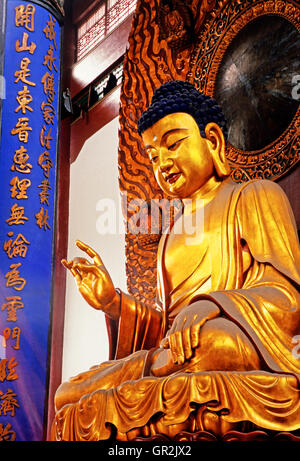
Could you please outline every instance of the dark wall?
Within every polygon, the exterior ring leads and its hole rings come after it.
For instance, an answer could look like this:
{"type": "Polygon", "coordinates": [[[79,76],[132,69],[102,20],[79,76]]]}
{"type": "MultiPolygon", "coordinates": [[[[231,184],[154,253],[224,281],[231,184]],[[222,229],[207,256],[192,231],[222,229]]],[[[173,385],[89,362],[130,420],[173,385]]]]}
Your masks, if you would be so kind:
{"type": "Polygon", "coordinates": [[[293,212],[295,216],[298,231],[300,231],[300,167],[298,162],[291,171],[287,172],[285,176],[279,179],[277,182],[284,190],[291,204],[293,212]]]}

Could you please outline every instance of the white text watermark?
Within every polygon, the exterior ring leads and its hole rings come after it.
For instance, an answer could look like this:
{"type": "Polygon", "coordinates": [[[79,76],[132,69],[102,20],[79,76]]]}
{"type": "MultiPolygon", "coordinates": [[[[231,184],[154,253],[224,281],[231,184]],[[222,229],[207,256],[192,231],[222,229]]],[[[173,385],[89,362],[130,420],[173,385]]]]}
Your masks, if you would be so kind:
{"type": "Polygon", "coordinates": [[[199,244],[202,238],[204,231],[204,208],[202,199],[193,200],[189,198],[182,203],[178,200],[158,199],[154,199],[147,201],[140,199],[135,199],[128,201],[127,197],[123,198],[123,212],[121,206],[112,199],[106,198],[100,199],[96,205],[96,210],[99,214],[96,221],[96,226],[97,232],[101,235],[112,235],[129,233],[133,235],[142,235],[170,233],[172,228],[172,234],[184,235],[185,239],[184,243],[188,245],[199,244]]]}

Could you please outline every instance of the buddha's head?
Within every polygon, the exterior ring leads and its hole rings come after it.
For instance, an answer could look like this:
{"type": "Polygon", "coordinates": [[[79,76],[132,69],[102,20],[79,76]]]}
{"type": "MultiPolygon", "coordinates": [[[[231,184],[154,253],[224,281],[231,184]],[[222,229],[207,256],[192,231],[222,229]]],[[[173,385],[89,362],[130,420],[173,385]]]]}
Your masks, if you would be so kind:
{"type": "Polygon", "coordinates": [[[145,148],[151,161],[156,179],[162,190],[171,197],[187,198],[191,197],[213,177],[220,181],[231,173],[225,155],[225,149],[227,137],[227,130],[224,115],[214,99],[199,92],[192,84],[182,81],[173,81],[164,84],[155,91],[150,107],[142,114],[138,124],[138,132],[142,137],[145,148]]]}

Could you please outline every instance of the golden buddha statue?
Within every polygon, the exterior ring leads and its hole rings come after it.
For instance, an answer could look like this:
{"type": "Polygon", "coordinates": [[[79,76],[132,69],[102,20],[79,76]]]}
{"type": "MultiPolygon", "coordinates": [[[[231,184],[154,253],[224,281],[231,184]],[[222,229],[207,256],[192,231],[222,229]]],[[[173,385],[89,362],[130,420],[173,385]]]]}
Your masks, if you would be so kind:
{"type": "Polygon", "coordinates": [[[300,360],[294,349],[293,339],[300,332],[300,258],[299,245],[294,218],[287,199],[279,186],[271,181],[260,180],[237,184],[232,181],[225,155],[227,131],[223,114],[213,99],[200,93],[189,82],[175,81],[164,84],[155,92],[150,106],[141,117],[138,128],[151,161],[157,182],[168,197],[181,199],[184,205],[182,213],[160,240],[158,252],[157,308],[149,307],[116,289],[99,255],[90,247],[78,240],[77,246],[93,259],[81,258],[63,262],[74,276],[81,294],[90,305],[106,313],[109,328],[118,328],[114,359],[96,366],[64,383],[58,388],[55,399],[56,415],[53,427],[53,440],[104,440],[114,436],[118,441],[161,433],[172,437],[181,430],[197,431],[204,430],[220,435],[246,421],[257,427],[278,431],[293,431],[300,428],[299,395],[300,360]],[[184,224],[186,219],[192,219],[199,212],[203,218],[202,225],[187,234],[184,224]]]}

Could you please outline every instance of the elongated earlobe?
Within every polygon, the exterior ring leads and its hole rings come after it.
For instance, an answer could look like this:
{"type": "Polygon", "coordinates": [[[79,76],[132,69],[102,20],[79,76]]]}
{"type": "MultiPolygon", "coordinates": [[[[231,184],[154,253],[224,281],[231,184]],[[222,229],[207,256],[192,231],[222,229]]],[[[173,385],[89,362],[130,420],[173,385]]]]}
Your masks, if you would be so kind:
{"type": "Polygon", "coordinates": [[[226,144],[224,136],[222,131],[220,127],[215,123],[207,123],[205,130],[206,138],[209,142],[208,144],[213,159],[215,170],[219,178],[222,178],[230,175],[230,168],[226,158],[225,150],[226,144]]]}

